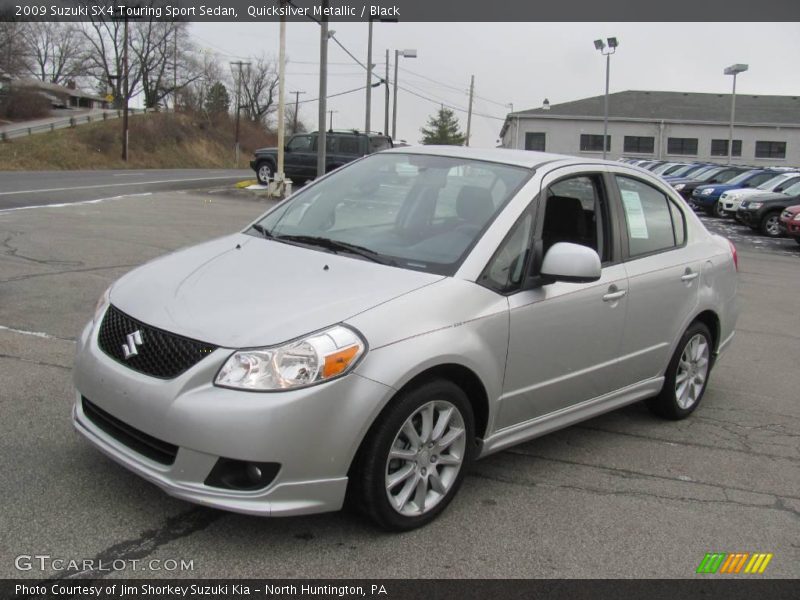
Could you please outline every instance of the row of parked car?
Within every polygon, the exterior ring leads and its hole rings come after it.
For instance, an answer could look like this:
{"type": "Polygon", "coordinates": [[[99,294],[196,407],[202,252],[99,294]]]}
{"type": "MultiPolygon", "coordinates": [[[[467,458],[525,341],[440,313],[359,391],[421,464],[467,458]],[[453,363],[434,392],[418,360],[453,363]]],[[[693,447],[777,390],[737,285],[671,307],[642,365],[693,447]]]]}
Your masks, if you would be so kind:
{"type": "Polygon", "coordinates": [[[752,229],[772,238],[790,236],[800,245],[800,169],[788,167],[758,167],[709,163],[684,163],[623,158],[619,161],[630,163],[650,171],[664,179],[697,210],[703,210],[712,216],[723,218],[732,216],[752,229]]]}

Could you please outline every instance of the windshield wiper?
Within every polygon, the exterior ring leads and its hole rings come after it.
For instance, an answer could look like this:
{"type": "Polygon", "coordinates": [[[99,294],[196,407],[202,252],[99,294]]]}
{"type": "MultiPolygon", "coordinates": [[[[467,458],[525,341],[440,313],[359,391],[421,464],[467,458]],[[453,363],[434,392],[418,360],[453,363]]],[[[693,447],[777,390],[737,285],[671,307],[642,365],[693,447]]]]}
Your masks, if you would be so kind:
{"type": "Polygon", "coordinates": [[[386,265],[396,265],[395,261],[387,258],[374,251],[362,246],[318,236],[302,235],[281,235],[274,238],[279,241],[285,241],[321,247],[333,251],[334,253],[345,252],[366,258],[371,261],[386,265]]]}
{"type": "Polygon", "coordinates": [[[251,229],[254,229],[258,232],[265,238],[270,239],[274,239],[274,236],[264,227],[260,223],[256,223],[251,225],[251,229]]]}

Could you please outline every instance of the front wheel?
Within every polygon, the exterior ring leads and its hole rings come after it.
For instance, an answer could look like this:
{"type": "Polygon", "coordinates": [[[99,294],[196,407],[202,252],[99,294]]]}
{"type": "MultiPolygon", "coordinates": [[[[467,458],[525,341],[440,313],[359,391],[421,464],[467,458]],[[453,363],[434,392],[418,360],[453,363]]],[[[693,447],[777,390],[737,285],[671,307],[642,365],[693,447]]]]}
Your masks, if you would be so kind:
{"type": "Polygon", "coordinates": [[[676,420],[685,418],[695,410],[704,395],[710,372],[713,345],[711,335],[707,327],[699,322],[695,322],[684,333],[667,368],[664,385],[659,395],[646,401],[649,409],[653,412],[665,418],[676,420]]]}
{"type": "Polygon", "coordinates": [[[258,163],[256,171],[257,177],[260,184],[264,185],[268,185],[270,181],[273,176],[273,169],[271,163],[265,161],[258,163]]]}
{"type": "Polygon", "coordinates": [[[470,403],[462,389],[450,381],[437,379],[425,383],[393,399],[372,428],[360,450],[353,483],[360,508],[379,525],[389,530],[406,531],[428,524],[442,512],[457,493],[474,453],[474,419],[470,403]]]}
{"type": "Polygon", "coordinates": [[[719,218],[725,218],[727,215],[724,209],[724,207],[721,201],[716,201],[712,208],[713,215],[719,218]]]}
{"type": "Polygon", "coordinates": [[[760,225],[760,232],[765,235],[772,238],[777,238],[781,236],[780,223],[780,212],[772,212],[764,216],[760,225]]]}

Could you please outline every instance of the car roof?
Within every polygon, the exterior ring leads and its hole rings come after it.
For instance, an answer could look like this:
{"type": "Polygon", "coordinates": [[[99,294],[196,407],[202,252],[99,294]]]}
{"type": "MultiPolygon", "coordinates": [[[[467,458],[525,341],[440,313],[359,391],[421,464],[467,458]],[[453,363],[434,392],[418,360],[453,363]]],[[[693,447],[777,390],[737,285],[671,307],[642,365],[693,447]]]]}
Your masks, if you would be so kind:
{"type": "Polygon", "coordinates": [[[382,154],[393,153],[427,155],[442,156],[494,162],[529,168],[535,168],[543,164],[557,161],[572,162],[579,164],[585,164],[590,163],[617,166],[621,166],[619,162],[613,161],[570,156],[551,153],[500,148],[473,148],[457,146],[437,145],[427,145],[398,148],[383,151],[382,154]]]}

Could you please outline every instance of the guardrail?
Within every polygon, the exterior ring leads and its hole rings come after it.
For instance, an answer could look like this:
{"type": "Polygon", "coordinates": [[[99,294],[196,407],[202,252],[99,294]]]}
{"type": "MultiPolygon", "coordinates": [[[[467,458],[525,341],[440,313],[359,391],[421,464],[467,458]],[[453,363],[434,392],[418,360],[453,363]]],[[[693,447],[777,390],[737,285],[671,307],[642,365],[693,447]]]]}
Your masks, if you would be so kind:
{"type": "MultiPolygon", "coordinates": [[[[54,131],[58,129],[73,128],[79,125],[108,120],[121,118],[123,111],[120,109],[105,111],[101,113],[88,114],[84,114],[53,121],[44,124],[28,126],[22,124],[17,128],[11,129],[7,128],[0,133],[0,141],[7,141],[11,139],[29,136],[38,133],[54,131]]],[[[129,109],[129,115],[148,113],[146,109],[129,109]]]]}

